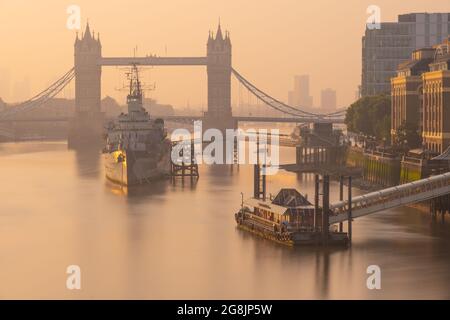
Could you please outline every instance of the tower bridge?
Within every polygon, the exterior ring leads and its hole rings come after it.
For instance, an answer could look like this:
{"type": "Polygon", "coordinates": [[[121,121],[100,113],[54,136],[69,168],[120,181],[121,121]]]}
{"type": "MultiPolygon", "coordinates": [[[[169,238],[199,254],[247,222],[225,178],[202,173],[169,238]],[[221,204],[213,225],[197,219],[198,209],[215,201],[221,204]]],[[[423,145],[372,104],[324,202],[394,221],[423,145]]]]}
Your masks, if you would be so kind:
{"type": "Polygon", "coordinates": [[[294,123],[317,122],[343,123],[343,110],[328,114],[318,114],[302,110],[298,107],[290,106],[276,99],[259,89],[235,70],[232,66],[232,47],[229,32],[223,32],[220,23],[215,33],[210,32],[207,42],[206,56],[200,57],[159,57],[155,56],[135,57],[103,57],[102,52],[102,46],[99,35],[92,34],[88,23],[85,30],[80,37],[77,33],[74,45],[74,67],[49,87],[37,95],[5,112],[0,113],[0,123],[9,122],[32,121],[69,121],[69,144],[81,144],[87,141],[93,142],[93,137],[100,138],[104,119],[101,110],[101,75],[103,67],[114,66],[205,66],[207,74],[207,110],[202,117],[165,117],[168,121],[189,122],[199,119],[203,119],[203,128],[232,129],[237,127],[238,122],[290,122],[294,123]],[[233,117],[231,103],[231,78],[232,74],[251,93],[268,107],[280,112],[285,117],[233,117]],[[54,117],[34,119],[28,116],[29,111],[37,109],[58,94],[72,79],[75,79],[75,116],[70,119],[63,117],[54,117]]]}

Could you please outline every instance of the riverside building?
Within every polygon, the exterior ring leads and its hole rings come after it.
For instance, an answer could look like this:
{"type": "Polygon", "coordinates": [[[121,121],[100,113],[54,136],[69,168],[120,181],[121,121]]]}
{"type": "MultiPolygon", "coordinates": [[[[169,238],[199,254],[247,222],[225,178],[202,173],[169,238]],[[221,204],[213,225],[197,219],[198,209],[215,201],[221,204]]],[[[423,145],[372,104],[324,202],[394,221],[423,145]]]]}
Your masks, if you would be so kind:
{"type": "Polygon", "coordinates": [[[416,126],[422,138],[423,147],[435,153],[442,153],[450,144],[450,36],[445,41],[430,48],[425,48],[414,51],[410,60],[400,64],[397,71],[397,76],[391,79],[391,138],[394,143],[397,138],[397,131],[405,124],[416,126]]]}

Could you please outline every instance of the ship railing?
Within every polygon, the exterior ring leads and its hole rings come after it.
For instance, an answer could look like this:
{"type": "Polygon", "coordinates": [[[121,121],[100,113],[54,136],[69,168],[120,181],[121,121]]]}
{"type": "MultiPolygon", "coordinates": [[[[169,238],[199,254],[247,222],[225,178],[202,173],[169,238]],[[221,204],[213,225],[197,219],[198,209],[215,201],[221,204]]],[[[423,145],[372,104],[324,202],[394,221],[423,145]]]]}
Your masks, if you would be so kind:
{"type": "Polygon", "coordinates": [[[269,231],[274,232],[276,227],[279,232],[280,226],[279,222],[266,219],[257,215],[248,212],[244,212],[244,220],[250,219],[254,225],[256,225],[264,229],[269,231]]]}
{"type": "Polygon", "coordinates": [[[251,220],[251,223],[261,229],[263,229],[271,232],[275,232],[274,226],[254,219],[248,219],[246,220],[251,220]]]}
{"type": "Polygon", "coordinates": [[[279,225],[279,222],[267,219],[253,213],[246,211],[244,215],[249,217],[265,223],[273,225],[273,224],[278,225],[279,225]]]}
{"type": "MultiPolygon", "coordinates": [[[[246,211],[244,214],[245,219],[246,218],[251,218],[253,221],[253,223],[265,228],[266,229],[272,231],[274,231],[274,224],[277,228],[281,228],[282,224],[280,222],[266,219],[266,218],[261,217],[250,212],[246,211]]],[[[314,231],[314,227],[312,226],[298,225],[294,223],[292,224],[287,224],[285,230],[289,232],[309,232],[314,231]]]]}

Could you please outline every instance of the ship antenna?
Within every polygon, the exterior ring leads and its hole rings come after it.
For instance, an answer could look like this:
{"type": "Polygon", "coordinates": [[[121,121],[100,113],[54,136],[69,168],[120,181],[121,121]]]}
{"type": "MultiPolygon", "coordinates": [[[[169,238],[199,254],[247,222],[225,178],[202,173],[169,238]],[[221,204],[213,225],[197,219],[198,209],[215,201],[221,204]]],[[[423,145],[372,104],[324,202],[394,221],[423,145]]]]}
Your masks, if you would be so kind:
{"type": "Polygon", "coordinates": [[[136,65],[133,67],[135,67],[136,77],[137,92],[140,96],[141,92],[140,83],[138,70],[136,65]]]}

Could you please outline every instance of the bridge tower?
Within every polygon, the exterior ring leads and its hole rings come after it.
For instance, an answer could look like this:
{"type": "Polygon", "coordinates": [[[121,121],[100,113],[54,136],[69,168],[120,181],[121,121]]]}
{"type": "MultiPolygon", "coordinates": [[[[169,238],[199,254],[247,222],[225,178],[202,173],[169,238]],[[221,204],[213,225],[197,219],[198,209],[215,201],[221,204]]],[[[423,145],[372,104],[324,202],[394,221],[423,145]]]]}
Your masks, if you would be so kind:
{"type": "Polygon", "coordinates": [[[77,34],[75,41],[74,48],[75,84],[75,116],[70,125],[69,138],[69,146],[86,146],[95,142],[100,142],[103,119],[100,106],[101,102],[101,66],[98,62],[102,55],[101,52],[102,47],[100,42],[99,35],[95,36],[91,31],[88,22],[86,28],[80,39],[77,34]]]}
{"type": "Polygon", "coordinates": [[[215,35],[210,31],[207,46],[207,66],[208,88],[208,109],[205,115],[205,119],[204,128],[231,129],[236,128],[236,121],[232,118],[231,101],[231,75],[232,47],[228,31],[223,34],[220,23],[219,23],[217,31],[215,35]]]}

